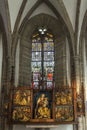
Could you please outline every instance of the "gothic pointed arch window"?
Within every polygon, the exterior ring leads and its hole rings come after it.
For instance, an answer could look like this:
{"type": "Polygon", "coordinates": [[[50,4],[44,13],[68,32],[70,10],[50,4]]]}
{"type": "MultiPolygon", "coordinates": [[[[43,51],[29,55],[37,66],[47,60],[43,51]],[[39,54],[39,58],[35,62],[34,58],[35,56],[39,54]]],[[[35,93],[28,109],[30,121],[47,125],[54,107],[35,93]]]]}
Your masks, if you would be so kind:
{"type": "MultiPolygon", "coordinates": [[[[54,38],[53,34],[49,31],[45,29],[38,29],[40,30],[34,32],[32,36],[32,43],[30,48],[29,49],[31,53],[32,51],[32,56],[28,58],[30,58],[31,69],[32,73],[31,78],[32,76],[32,86],[26,86],[15,88],[14,91],[12,89],[12,97],[13,95],[12,103],[12,107],[10,113],[11,111],[12,117],[12,121],[15,123],[28,123],[43,124],[43,123],[47,125],[48,123],[52,124],[59,123],[57,124],[70,123],[74,123],[75,119],[76,103],[76,99],[75,101],[73,97],[74,95],[74,88],[66,86],[60,86],[54,85],[57,76],[54,77],[54,73],[56,76],[55,69],[57,73],[58,72],[60,72],[55,68],[59,67],[60,68],[57,63],[58,61],[59,63],[58,58],[56,61],[56,53],[59,49],[56,48],[54,42],[54,38]],[[18,114],[21,113],[22,113],[22,115],[18,114]]],[[[57,44],[58,46],[60,45],[58,44],[57,44]]]]}
{"type": "Polygon", "coordinates": [[[39,29],[39,31],[33,34],[32,37],[32,59],[31,63],[32,71],[32,87],[35,89],[52,89],[54,86],[54,44],[53,37],[52,33],[49,32],[45,29],[41,30],[43,29],[39,29]]]}

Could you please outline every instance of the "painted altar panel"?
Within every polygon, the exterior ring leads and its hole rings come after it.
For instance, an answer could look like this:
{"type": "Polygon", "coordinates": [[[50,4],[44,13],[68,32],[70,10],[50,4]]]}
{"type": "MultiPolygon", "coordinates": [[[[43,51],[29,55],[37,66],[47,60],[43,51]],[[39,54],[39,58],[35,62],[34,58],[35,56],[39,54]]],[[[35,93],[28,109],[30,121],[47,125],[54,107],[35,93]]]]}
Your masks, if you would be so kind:
{"type": "Polygon", "coordinates": [[[66,123],[71,122],[71,123],[75,121],[74,116],[74,111],[73,98],[73,93],[71,88],[65,89],[59,89],[54,91],[54,89],[35,89],[31,88],[31,89],[24,87],[19,87],[12,90],[12,101],[11,112],[12,116],[11,121],[14,123],[33,123],[54,123],[58,124],[61,123],[66,123]]]}
{"type": "Polygon", "coordinates": [[[69,122],[67,121],[71,122],[69,121],[74,121],[74,116],[72,115],[74,115],[73,111],[73,107],[69,106],[56,106],[55,111],[55,118],[57,122],[67,122],[65,121],[69,122]]]}
{"type": "Polygon", "coordinates": [[[16,122],[25,122],[30,120],[32,116],[31,112],[32,110],[32,106],[31,108],[32,104],[31,106],[32,98],[32,94],[30,89],[26,89],[20,88],[22,89],[15,89],[13,92],[12,99],[13,97],[12,110],[12,120],[16,122]]]}
{"type": "Polygon", "coordinates": [[[73,97],[72,99],[73,95],[72,89],[67,88],[63,89],[65,88],[61,88],[55,91],[55,120],[58,122],[69,122],[74,121],[74,112],[73,101],[73,97]]]}
{"type": "Polygon", "coordinates": [[[52,119],[53,118],[52,111],[53,107],[52,109],[52,92],[40,91],[38,92],[34,92],[34,96],[33,107],[33,118],[36,119],[52,119]]]}

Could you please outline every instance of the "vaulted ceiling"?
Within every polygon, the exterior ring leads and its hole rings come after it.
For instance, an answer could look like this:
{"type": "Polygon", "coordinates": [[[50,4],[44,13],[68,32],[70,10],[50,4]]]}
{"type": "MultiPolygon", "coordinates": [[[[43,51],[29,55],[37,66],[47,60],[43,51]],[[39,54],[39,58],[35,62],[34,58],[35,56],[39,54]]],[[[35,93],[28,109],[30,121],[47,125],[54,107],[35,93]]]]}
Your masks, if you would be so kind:
{"type": "MultiPolygon", "coordinates": [[[[78,1],[77,3],[78,0],[71,0],[73,1],[69,0],[49,0],[58,11],[59,5],[58,5],[60,1],[62,8],[65,8],[66,12],[69,18],[73,28],[75,31],[75,28],[76,14],[77,8],[79,8],[79,12],[78,10],[79,16],[79,29],[81,29],[81,27],[84,15],[86,11],[87,7],[87,0],[81,0],[81,3],[78,5],[77,5],[78,1]],[[76,7],[78,6],[79,6],[80,7],[76,7]]],[[[11,26],[12,31],[13,31],[15,23],[17,19],[18,14],[22,4],[25,3],[25,7],[24,7],[20,21],[20,24],[28,12],[35,4],[38,0],[19,0],[11,1],[13,0],[8,0],[9,10],[10,14],[11,26]]],[[[45,5],[45,9],[46,9],[47,8],[45,5]]],[[[45,12],[46,10],[44,10],[44,11],[45,12]]],[[[61,11],[60,13],[62,13],[61,11]]]]}
{"type": "MultiPolygon", "coordinates": [[[[81,31],[82,30],[82,26],[84,26],[84,22],[86,22],[85,18],[87,14],[87,0],[2,0],[0,1],[0,9],[2,11],[2,14],[4,18],[4,21],[6,21],[6,17],[5,16],[7,13],[8,25],[10,26],[8,27],[10,31],[11,34],[13,34],[17,32],[29,19],[38,14],[37,14],[44,13],[52,16],[61,21],[62,18],[64,24],[65,23],[70,33],[70,34],[73,37],[75,36],[76,40],[75,41],[77,42],[75,44],[79,45],[79,37],[80,37],[81,31]],[[3,10],[4,5],[6,7],[6,13],[4,13],[5,12],[5,10],[3,10]],[[5,2],[5,5],[2,3],[5,2]],[[5,15],[3,15],[3,12],[5,15]]],[[[86,26],[87,24],[85,25],[86,26]]]]}

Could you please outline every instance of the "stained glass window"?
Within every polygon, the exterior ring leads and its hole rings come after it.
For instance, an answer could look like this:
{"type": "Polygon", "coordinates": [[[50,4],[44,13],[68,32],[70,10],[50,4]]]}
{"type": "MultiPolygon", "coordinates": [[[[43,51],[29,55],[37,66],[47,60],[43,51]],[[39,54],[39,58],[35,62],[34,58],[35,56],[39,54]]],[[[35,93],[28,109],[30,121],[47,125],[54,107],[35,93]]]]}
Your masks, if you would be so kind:
{"type": "Polygon", "coordinates": [[[54,86],[54,48],[53,35],[47,32],[43,35],[41,35],[38,33],[33,35],[32,38],[32,59],[31,63],[32,69],[32,87],[35,89],[47,89],[45,88],[50,89],[51,87],[51,90],[54,86]]]}

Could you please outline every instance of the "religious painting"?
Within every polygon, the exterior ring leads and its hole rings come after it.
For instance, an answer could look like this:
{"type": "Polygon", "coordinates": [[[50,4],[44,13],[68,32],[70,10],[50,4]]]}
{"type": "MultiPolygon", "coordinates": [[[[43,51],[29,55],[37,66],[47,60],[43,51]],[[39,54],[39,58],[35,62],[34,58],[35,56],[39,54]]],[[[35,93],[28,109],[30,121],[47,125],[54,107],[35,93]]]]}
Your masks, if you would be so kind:
{"type": "Polygon", "coordinates": [[[52,92],[40,91],[39,92],[35,92],[34,95],[33,110],[33,118],[36,119],[52,119],[52,92]]]}
{"type": "Polygon", "coordinates": [[[73,107],[69,106],[59,106],[55,108],[55,120],[58,122],[73,121],[74,119],[74,118],[73,114],[74,116],[73,111],[73,107]]]}
{"type": "Polygon", "coordinates": [[[32,93],[30,89],[26,89],[25,87],[25,89],[21,88],[16,88],[18,89],[14,89],[13,94],[13,101],[12,106],[13,104],[12,111],[12,120],[16,122],[26,122],[30,120],[32,116],[31,114],[32,112],[31,113],[32,109],[32,104],[31,102],[32,98],[31,100],[32,96],[32,93]]]}

